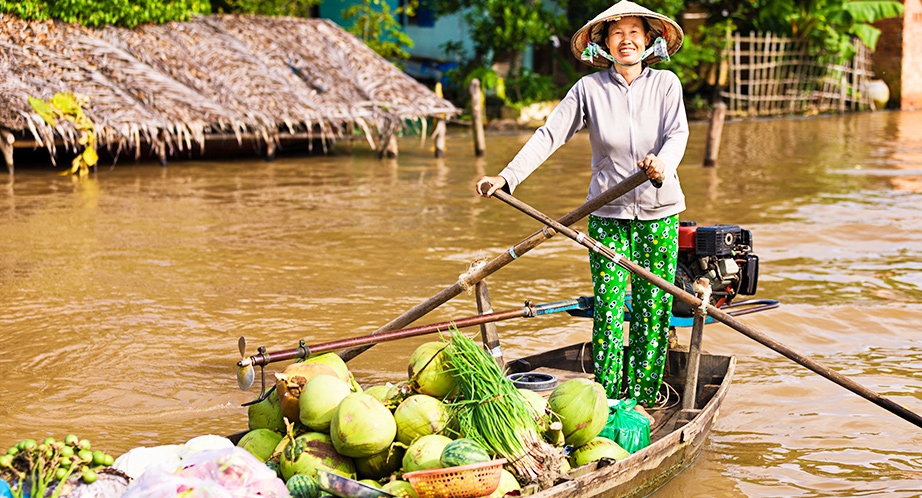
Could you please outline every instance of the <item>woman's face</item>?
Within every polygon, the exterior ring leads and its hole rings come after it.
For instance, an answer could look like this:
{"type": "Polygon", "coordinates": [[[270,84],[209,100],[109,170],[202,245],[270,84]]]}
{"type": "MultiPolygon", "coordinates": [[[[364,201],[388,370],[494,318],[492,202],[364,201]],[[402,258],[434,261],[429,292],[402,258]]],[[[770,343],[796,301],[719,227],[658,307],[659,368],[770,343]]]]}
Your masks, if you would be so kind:
{"type": "Polygon", "coordinates": [[[610,53],[619,62],[627,64],[635,62],[640,56],[646,48],[647,40],[647,35],[644,23],[641,18],[632,16],[633,17],[624,17],[619,20],[609,24],[607,43],[610,53]]]}

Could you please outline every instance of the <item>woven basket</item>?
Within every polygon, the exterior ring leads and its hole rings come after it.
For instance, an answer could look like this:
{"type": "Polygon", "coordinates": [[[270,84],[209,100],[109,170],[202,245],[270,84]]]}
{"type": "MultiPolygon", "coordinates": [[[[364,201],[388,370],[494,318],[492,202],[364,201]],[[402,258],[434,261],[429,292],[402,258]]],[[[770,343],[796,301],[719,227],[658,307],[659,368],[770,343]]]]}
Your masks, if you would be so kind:
{"type": "Polygon", "coordinates": [[[403,476],[411,485],[420,498],[471,498],[487,496],[496,490],[500,482],[502,467],[506,462],[505,458],[487,462],[446,468],[417,471],[407,473],[403,476]]]}

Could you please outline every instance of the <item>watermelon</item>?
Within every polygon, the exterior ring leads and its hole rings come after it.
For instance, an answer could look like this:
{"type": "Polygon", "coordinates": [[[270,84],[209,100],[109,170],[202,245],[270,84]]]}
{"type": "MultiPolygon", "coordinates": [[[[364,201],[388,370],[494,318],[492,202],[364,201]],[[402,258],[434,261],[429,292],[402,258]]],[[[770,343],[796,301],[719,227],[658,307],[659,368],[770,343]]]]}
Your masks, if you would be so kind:
{"type": "Polygon", "coordinates": [[[303,474],[295,474],[286,482],[286,486],[292,498],[318,498],[320,495],[320,489],[318,483],[310,476],[303,474]]]}
{"type": "Polygon", "coordinates": [[[480,463],[490,461],[491,457],[483,447],[483,446],[471,439],[465,438],[459,438],[448,443],[443,450],[440,459],[440,464],[444,468],[480,463]]]}

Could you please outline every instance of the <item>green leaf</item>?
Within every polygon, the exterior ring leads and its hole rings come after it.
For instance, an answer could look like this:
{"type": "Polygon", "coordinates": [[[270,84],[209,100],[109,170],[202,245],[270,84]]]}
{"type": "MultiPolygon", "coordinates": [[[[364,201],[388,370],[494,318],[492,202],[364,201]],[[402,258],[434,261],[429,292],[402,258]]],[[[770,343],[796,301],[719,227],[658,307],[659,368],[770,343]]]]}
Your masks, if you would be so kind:
{"type": "Polygon", "coordinates": [[[49,104],[43,100],[28,96],[28,102],[35,112],[48,124],[53,127],[57,125],[54,118],[55,114],[55,109],[49,104]]]}
{"type": "Polygon", "coordinates": [[[881,1],[867,0],[865,1],[855,1],[847,2],[842,6],[843,10],[849,13],[854,21],[858,23],[872,23],[882,19],[901,16],[905,10],[901,3],[894,1],[881,1]]]}

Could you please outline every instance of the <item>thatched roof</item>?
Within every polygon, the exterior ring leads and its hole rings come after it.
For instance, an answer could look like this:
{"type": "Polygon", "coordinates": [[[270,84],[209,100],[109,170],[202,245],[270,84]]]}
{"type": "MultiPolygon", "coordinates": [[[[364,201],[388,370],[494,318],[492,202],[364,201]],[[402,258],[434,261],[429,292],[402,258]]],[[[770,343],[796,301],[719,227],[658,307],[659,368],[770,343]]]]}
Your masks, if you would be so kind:
{"type": "Polygon", "coordinates": [[[144,143],[170,152],[191,150],[193,143],[203,148],[206,136],[232,133],[238,137],[253,136],[269,144],[293,134],[333,140],[354,134],[354,130],[387,135],[406,121],[444,114],[455,115],[458,109],[410,77],[330,20],[227,15],[199,16],[190,21],[141,26],[131,30],[112,27],[93,29],[57,22],[27,22],[5,13],[0,18],[0,126],[21,137],[30,135],[41,144],[53,148],[54,139],[72,146],[77,135],[70,123],[59,123],[53,130],[31,109],[26,96],[48,99],[57,92],[72,92],[90,97],[85,112],[96,123],[98,144],[116,151],[139,150],[144,143]],[[302,72],[301,77],[291,69],[292,65],[302,72]]]}

